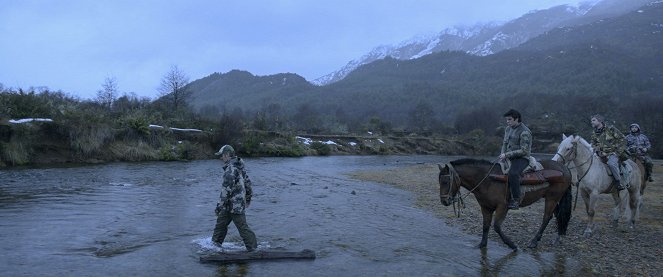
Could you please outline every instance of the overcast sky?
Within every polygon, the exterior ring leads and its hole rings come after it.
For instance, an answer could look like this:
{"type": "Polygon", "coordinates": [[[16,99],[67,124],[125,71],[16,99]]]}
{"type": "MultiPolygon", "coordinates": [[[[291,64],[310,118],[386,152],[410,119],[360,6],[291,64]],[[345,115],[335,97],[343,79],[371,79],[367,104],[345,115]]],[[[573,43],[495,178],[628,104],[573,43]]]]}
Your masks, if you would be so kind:
{"type": "Polygon", "coordinates": [[[475,0],[471,1],[431,0],[329,0],[325,1],[305,0],[235,0],[231,1],[219,0],[145,1],[137,0],[1,0],[0,13],[0,81],[5,87],[24,88],[44,86],[83,98],[93,98],[107,77],[115,78],[120,92],[132,92],[139,96],[155,98],[161,77],[174,65],[189,76],[192,81],[216,72],[224,73],[234,69],[246,70],[256,75],[268,75],[287,72],[299,74],[309,81],[336,70],[380,45],[394,44],[417,35],[434,33],[455,25],[471,25],[481,22],[503,21],[516,18],[529,11],[568,3],[575,4],[580,0],[475,0]]]}

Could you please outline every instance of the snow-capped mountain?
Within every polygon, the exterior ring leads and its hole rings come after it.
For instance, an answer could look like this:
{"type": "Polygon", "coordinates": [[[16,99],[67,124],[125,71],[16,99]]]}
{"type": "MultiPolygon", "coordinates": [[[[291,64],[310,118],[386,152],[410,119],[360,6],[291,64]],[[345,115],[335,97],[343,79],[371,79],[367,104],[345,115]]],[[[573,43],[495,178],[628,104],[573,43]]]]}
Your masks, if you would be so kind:
{"type": "Polygon", "coordinates": [[[614,16],[628,12],[652,1],[652,0],[592,0],[575,5],[562,5],[543,10],[532,11],[516,19],[503,23],[478,24],[473,26],[457,26],[446,29],[436,34],[427,36],[419,36],[396,45],[385,45],[377,47],[365,55],[346,64],[343,68],[314,80],[313,83],[317,85],[326,85],[340,80],[344,78],[358,67],[389,56],[396,59],[404,60],[415,59],[430,54],[442,51],[464,51],[470,54],[482,56],[490,55],[519,45],[554,28],[582,24],[608,16],[614,16]]]}

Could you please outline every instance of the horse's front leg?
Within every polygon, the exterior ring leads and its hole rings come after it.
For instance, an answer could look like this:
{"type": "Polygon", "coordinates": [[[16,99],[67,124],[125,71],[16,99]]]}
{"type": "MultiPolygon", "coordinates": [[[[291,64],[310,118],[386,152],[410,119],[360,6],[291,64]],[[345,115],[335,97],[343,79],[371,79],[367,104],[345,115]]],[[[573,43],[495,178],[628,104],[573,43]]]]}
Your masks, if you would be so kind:
{"type": "Polygon", "coordinates": [[[546,197],[545,200],[545,208],[543,217],[541,225],[538,231],[534,237],[530,242],[528,246],[530,248],[536,248],[542,236],[542,235],[550,221],[552,217],[553,213],[553,211],[557,203],[556,202],[551,200],[550,197],[546,197]]]}
{"type": "MultiPolygon", "coordinates": [[[[612,216],[612,227],[617,229],[618,225],[618,221],[620,217],[621,210],[624,208],[624,203],[622,202],[626,201],[626,196],[622,197],[620,197],[619,192],[613,192],[612,195],[613,200],[614,204],[612,216]]],[[[625,191],[625,193],[629,193],[627,192],[625,191]]]]}
{"type": "Polygon", "coordinates": [[[488,234],[492,220],[494,211],[492,211],[482,206],[481,208],[483,219],[482,234],[482,238],[481,242],[476,246],[479,248],[485,248],[487,245],[488,234]]]}
{"type": "Polygon", "coordinates": [[[633,188],[636,186],[632,186],[632,190],[629,190],[629,204],[631,211],[631,217],[629,223],[629,228],[633,229],[635,227],[635,223],[638,218],[639,220],[641,204],[642,199],[639,190],[639,188],[633,188]]]}
{"type": "Polygon", "coordinates": [[[501,228],[501,224],[502,224],[506,217],[507,212],[506,203],[504,205],[500,205],[496,210],[494,226],[494,228],[496,232],[500,237],[504,243],[508,245],[509,247],[515,251],[517,250],[517,246],[511,241],[509,237],[504,234],[501,228]]]}
{"type": "Polygon", "coordinates": [[[586,204],[587,213],[588,217],[588,222],[586,228],[584,232],[584,236],[587,238],[591,237],[593,230],[593,224],[595,213],[595,209],[598,198],[598,194],[594,192],[589,193],[588,192],[586,197],[584,191],[583,194],[583,198],[586,204]]]}

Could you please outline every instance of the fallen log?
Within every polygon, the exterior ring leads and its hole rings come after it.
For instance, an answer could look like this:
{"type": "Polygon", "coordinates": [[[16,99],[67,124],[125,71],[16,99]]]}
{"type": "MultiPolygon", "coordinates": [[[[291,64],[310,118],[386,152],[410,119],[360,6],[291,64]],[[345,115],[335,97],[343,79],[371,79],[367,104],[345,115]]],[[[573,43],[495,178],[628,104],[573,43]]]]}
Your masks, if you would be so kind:
{"type": "Polygon", "coordinates": [[[200,257],[200,262],[207,263],[234,263],[255,261],[262,260],[268,261],[269,260],[275,260],[292,259],[296,260],[309,259],[315,259],[317,254],[312,250],[307,249],[300,251],[277,251],[261,250],[250,252],[220,252],[200,257]]]}

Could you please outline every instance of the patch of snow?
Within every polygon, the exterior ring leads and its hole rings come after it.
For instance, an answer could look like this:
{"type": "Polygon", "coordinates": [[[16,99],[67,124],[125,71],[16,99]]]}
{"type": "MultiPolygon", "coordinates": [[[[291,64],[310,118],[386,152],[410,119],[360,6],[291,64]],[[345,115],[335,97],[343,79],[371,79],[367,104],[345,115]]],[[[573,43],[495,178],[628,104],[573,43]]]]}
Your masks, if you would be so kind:
{"type": "Polygon", "coordinates": [[[566,10],[570,13],[574,13],[581,16],[586,14],[592,9],[600,2],[603,0],[590,0],[588,1],[584,1],[575,3],[567,4],[566,5],[566,10]]]}
{"type": "Polygon", "coordinates": [[[16,124],[20,124],[32,122],[53,122],[53,120],[52,119],[42,118],[23,118],[25,119],[21,119],[13,120],[15,119],[9,120],[9,123],[16,124]]]}
{"type": "Polygon", "coordinates": [[[358,145],[357,144],[356,142],[349,142],[349,145],[354,146],[358,145]]]}
{"type": "Polygon", "coordinates": [[[373,132],[369,131],[368,132],[367,131],[368,135],[373,135],[373,132]]]}
{"type": "Polygon", "coordinates": [[[325,142],[321,142],[328,145],[336,145],[341,146],[335,142],[331,140],[329,140],[325,142]]]}
{"type": "Polygon", "coordinates": [[[304,144],[306,145],[310,145],[313,142],[312,139],[298,136],[294,137],[299,141],[300,141],[304,144]]]}
{"type": "Polygon", "coordinates": [[[641,10],[636,11],[639,13],[643,13],[645,11],[641,10]]]}
{"type": "MultiPolygon", "coordinates": [[[[174,128],[167,128],[173,131],[190,132],[202,132],[202,130],[198,129],[192,129],[174,128]]],[[[164,127],[159,125],[151,124],[149,124],[148,127],[154,129],[164,129],[164,127]]]]}
{"type": "Polygon", "coordinates": [[[325,141],[314,141],[310,138],[300,137],[301,136],[296,136],[295,139],[302,143],[306,145],[309,145],[313,143],[313,142],[317,142],[329,145],[334,145],[341,146],[341,145],[331,140],[325,141]]]}
{"type": "Polygon", "coordinates": [[[433,49],[440,43],[440,39],[438,38],[429,42],[426,48],[417,54],[411,57],[410,59],[416,59],[426,55],[431,54],[433,49]]]}
{"type": "Polygon", "coordinates": [[[380,139],[377,140],[382,144],[384,144],[384,141],[380,139]]]}
{"type": "Polygon", "coordinates": [[[196,129],[190,129],[174,128],[169,128],[169,129],[174,131],[191,132],[202,132],[202,130],[196,129]]]}

